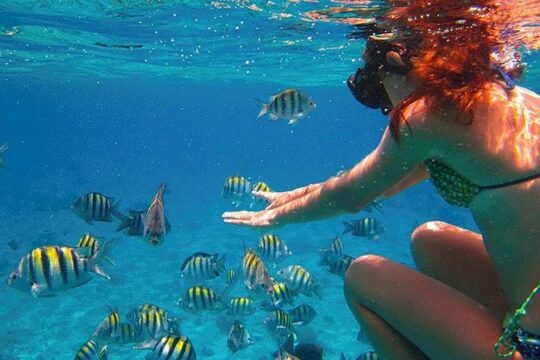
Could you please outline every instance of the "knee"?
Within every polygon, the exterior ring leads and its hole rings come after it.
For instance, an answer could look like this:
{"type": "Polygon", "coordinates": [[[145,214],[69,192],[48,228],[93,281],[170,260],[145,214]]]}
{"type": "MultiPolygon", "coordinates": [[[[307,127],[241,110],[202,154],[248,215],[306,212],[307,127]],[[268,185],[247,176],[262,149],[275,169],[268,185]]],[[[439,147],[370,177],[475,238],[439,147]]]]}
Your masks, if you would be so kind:
{"type": "Polygon", "coordinates": [[[431,221],[423,224],[417,227],[413,232],[411,236],[411,247],[413,256],[424,253],[430,249],[436,242],[436,240],[449,224],[439,221],[431,221]]]}
{"type": "Polygon", "coordinates": [[[348,301],[353,301],[357,303],[366,304],[372,297],[372,293],[374,290],[374,283],[377,282],[378,274],[380,270],[388,260],[386,258],[376,255],[363,255],[354,260],[349,267],[345,274],[345,294],[348,301]]]}

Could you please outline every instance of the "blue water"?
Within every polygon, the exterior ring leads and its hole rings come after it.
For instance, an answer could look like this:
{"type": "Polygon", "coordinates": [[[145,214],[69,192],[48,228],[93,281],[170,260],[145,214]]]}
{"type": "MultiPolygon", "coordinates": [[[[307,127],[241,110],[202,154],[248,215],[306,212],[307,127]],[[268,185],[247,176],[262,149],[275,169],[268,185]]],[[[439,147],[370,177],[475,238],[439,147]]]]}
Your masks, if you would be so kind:
{"type": "MultiPolygon", "coordinates": [[[[243,253],[243,241],[255,248],[261,231],[223,224],[220,213],[234,207],[220,196],[225,177],[240,173],[253,181],[264,180],[277,191],[321,181],[353,165],[375,148],[388,119],[357,104],[342,81],[359,65],[349,59],[341,63],[339,58],[361,53],[361,43],[354,43],[328,61],[337,65],[329,71],[324,61],[318,74],[316,60],[301,68],[301,60],[290,64],[293,69],[271,64],[259,65],[254,73],[265,71],[264,78],[243,72],[236,75],[204,72],[205,60],[177,71],[181,76],[162,74],[110,70],[101,63],[82,73],[77,61],[38,59],[38,55],[65,53],[63,48],[30,46],[33,58],[28,72],[20,59],[14,60],[19,70],[11,71],[9,48],[25,46],[2,39],[5,72],[0,75],[0,142],[11,144],[5,156],[6,169],[0,169],[0,277],[5,279],[22,256],[39,245],[74,245],[85,231],[119,242],[112,253],[118,267],[106,266],[112,281],[96,277],[88,284],[48,298],[35,298],[0,281],[0,359],[70,359],[109,312],[109,307],[118,308],[121,314],[146,301],[162,306],[179,318],[182,330],[191,340],[200,359],[270,359],[276,345],[261,324],[266,314],[260,309],[245,322],[256,344],[231,356],[226,345],[227,329],[223,314],[214,312],[192,315],[175,306],[184,288],[178,270],[184,258],[196,251],[225,253],[227,267],[239,266],[243,253]],[[121,210],[144,210],[161,182],[166,182],[170,191],[165,196],[165,208],[172,230],[162,247],[153,248],[139,240],[115,232],[117,222],[88,225],[71,212],[68,206],[82,194],[94,190],[115,198],[121,210]],[[294,84],[313,97],[319,107],[296,127],[266,119],[254,120],[260,108],[253,99],[265,99],[294,84]],[[13,239],[19,245],[15,251],[6,244],[13,239]]],[[[371,348],[365,340],[356,340],[359,328],[344,302],[341,279],[318,266],[318,248],[343,231],[342,221],[374,215],[384,224],[387,233],[377,241],[343,235],[346,255],[379,254],[412,266],[408,239],[416,224],[437,219],[475,230],[473,219],[466,210],[451,208],[444,204],[427,182],[384,202],[384,214],[362,213],[308,224],[292,225],[275,231],[286,241],[294,254],[281,265],[300,264],[307,268],[323,286],[323,301],[300,295],[296,304],[310,303],[319,314],[309,326],[297,330],[300,340],[322,345],[326,359],[338,359],[341,352],[352,358],[371,348]]],[[[95,25],[43,15],[19,14],[16,7],[4,20],[5,30],[19,22],[53,28],[61,26],[93,32],[119,31],[120,26],[95,25]]],[[[109,359],[143,359],[146,352],[133,350],[128,346],[110,345],[109,359]]],[[[531,74],[522,83],[538,91],[536,62],[530,57],[531,74]]],[[[345,42],[342,29],[333,28],[324,46],[345,42]]],[[[239,48],[223,42],[223,67],[239,48]]],[[[241,58],[253,58],[261,55],[252,49],[241,58]]],[[[183,11],[182,4],[172,10],[159,6],[156,11],[183,11]]],[[[318,54],[307,48],[302,60],[318,54]]],[[[240,284],[233,294],[249,294],[240,284]]],[[[288,57],[296,59],[297,48],[290,48],[288,57]]],[[[222,277],[213,282],[218,289],[226,281],[222,277]]],[[[121,62],[121,55],[110,62],[121,62]]],[[[150,43],[157,41],[148,33],[150,43]]],[[[84,51],[77,54],[84,60],[84,51]]]]}

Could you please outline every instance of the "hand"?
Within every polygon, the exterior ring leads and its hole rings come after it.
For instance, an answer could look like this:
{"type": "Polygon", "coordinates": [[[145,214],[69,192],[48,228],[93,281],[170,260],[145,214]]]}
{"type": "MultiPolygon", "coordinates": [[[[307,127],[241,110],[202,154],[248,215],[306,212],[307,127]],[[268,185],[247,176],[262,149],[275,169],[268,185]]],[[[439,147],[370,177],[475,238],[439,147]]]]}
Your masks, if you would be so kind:
{"type": "Polygon", "coordinates": [[[227,212],[223,213],[222,217],[226,223],[256,227],[267,227],[283,225],[283,218],[287,216],[294,208],[291,203],[305,196],[321,186],[317,184],[285,192],[271,192],[257,191],[251,192],[254,196],[265,200],[270,203],[264,210],[256,212],[248,211],[227,212]]]}

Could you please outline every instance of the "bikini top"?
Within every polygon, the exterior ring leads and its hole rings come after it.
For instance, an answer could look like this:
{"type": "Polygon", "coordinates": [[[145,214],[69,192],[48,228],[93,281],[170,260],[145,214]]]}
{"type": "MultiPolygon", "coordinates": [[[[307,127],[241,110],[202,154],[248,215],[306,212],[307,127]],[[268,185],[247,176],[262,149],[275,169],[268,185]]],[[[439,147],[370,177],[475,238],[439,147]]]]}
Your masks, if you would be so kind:
{"type": "Polygon", "coordinates": [[[432,181],[438,192],[443,198],[447,202],[451,205],[462,207],[468,207],[476,195],[483,190],[488,189],[494,189],[501,188],[513,185],[535,179],[540,178],[540,173],[529,176],[516,180],[500,184],[485,186],[479,185],[467,179],[443,163],[435,159],[428,159],[425,163],[432,181]]]}

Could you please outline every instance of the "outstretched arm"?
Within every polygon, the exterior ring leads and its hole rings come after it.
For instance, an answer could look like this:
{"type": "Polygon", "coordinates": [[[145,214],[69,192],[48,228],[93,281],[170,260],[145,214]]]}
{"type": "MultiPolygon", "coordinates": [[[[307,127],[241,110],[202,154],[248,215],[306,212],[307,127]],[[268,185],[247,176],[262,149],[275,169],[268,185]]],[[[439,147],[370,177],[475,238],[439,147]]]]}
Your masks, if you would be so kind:
{"type": "MultiPolygon", "coordinates": [[[[348,172],[339,177],[332,178],[321,184],[314,185],[315,189],[305,191],[305,195],[287,199],[277,206],[273,203],[265,210],[258,212],[241,211],[237,212],[227,212],[223,214],[224,222],[252,226],[279,226],[291,223],[312,221],[326,218],[349,212],[358,212],[379,196],[393,190],[400,182],[417,169],[419,164],[430,157],[428,146],[429,142],[423,132],[414,128],[410,121],[413,136],[408,130],[402,130],[399,144],[392,136],[387,128],[377,148],[348,172]]],[[[280,197],[276,197],[275,201],[280,201],[280,197]]]]}

